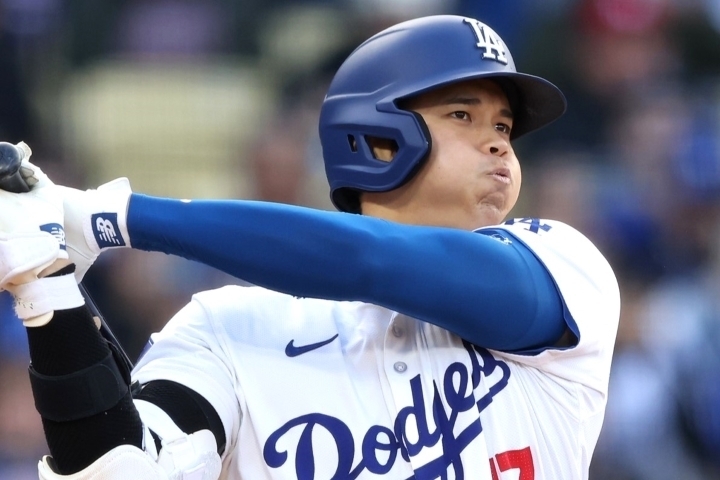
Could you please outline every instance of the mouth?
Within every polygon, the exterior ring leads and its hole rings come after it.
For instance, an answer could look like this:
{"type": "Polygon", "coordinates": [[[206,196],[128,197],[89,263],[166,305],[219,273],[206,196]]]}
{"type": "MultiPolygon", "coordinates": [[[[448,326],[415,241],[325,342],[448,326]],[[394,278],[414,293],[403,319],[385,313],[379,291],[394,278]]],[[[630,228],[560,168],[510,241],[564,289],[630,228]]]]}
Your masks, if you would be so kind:
{"type": "Polygon", "coordinates": [[[507,168],[499,168],[492,171],[488,174],[496,180],[504,184],[511,184],[510,170],[507,168]]]}

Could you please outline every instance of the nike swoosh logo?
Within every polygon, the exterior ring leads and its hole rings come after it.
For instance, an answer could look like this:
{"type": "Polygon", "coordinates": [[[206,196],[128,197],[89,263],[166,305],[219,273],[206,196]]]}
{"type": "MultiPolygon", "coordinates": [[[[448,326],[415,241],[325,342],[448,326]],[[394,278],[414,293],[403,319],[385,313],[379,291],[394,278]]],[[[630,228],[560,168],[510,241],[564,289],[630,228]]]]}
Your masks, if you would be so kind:
{"type": "Polygon", "coordinates": [[[330,343],[335,340],[339,336],[336,333],[334,336],[326,340],[319,342],[311,344],[300,346],[294,346],[294,340],[291,340],[287,345],[285,349],[285,354],[289,357],[295,357],[319,348],[324,346],[330,343]]]}

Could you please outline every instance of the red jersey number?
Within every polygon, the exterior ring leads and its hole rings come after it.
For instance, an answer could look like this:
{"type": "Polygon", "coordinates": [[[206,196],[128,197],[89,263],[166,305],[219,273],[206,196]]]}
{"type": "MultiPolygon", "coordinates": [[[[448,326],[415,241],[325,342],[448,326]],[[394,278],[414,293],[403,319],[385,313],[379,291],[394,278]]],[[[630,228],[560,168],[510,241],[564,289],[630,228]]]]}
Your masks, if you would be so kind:
{"type": "Polygon", "coordinates": [[[497,454],[494,458],[490,458],[490,465],[492,476],[492,480],[500,480],[499,472],[505,472],[509,470],[519,470],[519,480],[535,480],[533,457],[529,446],[519,450],[513,450],[504,452],[497,454]]]}

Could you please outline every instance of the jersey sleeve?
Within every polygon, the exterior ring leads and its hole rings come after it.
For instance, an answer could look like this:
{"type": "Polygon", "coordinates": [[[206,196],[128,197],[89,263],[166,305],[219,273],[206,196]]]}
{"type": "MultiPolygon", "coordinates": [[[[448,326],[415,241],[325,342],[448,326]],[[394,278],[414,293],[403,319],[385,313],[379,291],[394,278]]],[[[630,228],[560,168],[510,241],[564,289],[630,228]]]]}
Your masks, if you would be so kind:
{"type": "Polygon", "coordinates": [[[186,386],[207,400],[216,411],[222,422],[227,442],[226,452],[230,452],[235,443],[242,415],[238,403],[231,359],[226,355],[221,336],[216,334],[214,315],[207,302],[211,292],[202,292],[193,296],[193,300],[177,313],[160,332],[151,336],[150,344],[133,369],[132,378],[142,384],[155,380],[168,380],[186,386]]]}
{"type": "Polygon", "coordinates": [[[555,344],[564,331],[561,300],[550,276],[529,250],[519,242],[504,244],[484,235],[460,229],[403,224],[373,217],[315,210],[301,207],[263,202],[215,200],[183,201],[132,194],[128,212],[128,227],[134,248],[171,254],[207,264],[254,285],[298,297],[371,303],[444,328],[477,345],[498,350],[524,352],[528,349],[555,344]]]}
{"type": "Polygon", "coordinates": [[[579,339],[574,347],[546,349],[534,355],[520,355],[498,352],[496,353],[519,363],[535,367],[564,379],[586,385],[602,393],[606,392],[620,312],[620,295],[616,278],[608,262],[591,241],[575,229],[561,222],[536,219],[511,219],[502,225],[480,229],[478,233],[493,236],[503,241],[521,242],[530,249],[549,272],[561,295],[566,325],[579,339]]]}

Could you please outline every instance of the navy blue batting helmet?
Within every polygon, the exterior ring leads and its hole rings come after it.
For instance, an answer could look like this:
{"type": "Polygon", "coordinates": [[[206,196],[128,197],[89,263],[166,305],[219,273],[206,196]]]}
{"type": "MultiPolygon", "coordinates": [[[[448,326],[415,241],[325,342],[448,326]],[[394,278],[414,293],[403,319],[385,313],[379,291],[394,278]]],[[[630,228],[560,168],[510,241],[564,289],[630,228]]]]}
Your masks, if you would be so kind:
{"type": "Polygon", "coordinates": [[[421,116],[398,107],[398,102],[443,85],[475,78],[496,79],[507,95],[514,115],[512,139],[546,125],[562,115],[566,107],[565,97],[556,86],[541,78],[517,72],[510,53],[502,39],[488,26],[475,19],[451,15],[439,15],[410,20],[391,27],[371,37],[354,50],[339,68],[330,85],[321,109],[319,128],[327,177],[330,182],[332,203],[341,211],[359,213],[359,191],[390,191],[410,179],[427,157],[431,147],[430,135],[421,116]],[[367,141],[368,136],[395,142],[398,151],[390,162],[376,159],[367,141]]]}

